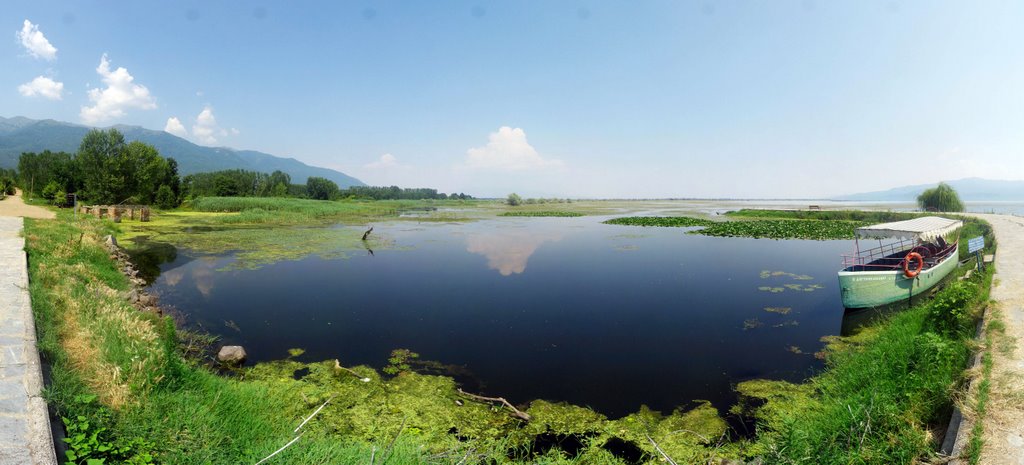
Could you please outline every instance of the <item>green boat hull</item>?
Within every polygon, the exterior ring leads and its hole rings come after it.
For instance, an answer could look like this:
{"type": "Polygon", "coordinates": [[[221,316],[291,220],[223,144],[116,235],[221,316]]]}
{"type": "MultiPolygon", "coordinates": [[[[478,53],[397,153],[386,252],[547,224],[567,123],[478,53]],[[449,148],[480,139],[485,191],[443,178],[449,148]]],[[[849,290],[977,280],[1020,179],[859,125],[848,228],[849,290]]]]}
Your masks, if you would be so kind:
{"type": "Polygon", "coordinates": [[[935,266],[923,271],[916,278],[907,278],[902,270],[884,271],[840,271],[838,276],[843,304],[847,308],[862,308],[877,307],[909,299],[914,296],[927,291],[941,282],[957,267],[958,249],[956,249],[944,260],[935,266]]]}

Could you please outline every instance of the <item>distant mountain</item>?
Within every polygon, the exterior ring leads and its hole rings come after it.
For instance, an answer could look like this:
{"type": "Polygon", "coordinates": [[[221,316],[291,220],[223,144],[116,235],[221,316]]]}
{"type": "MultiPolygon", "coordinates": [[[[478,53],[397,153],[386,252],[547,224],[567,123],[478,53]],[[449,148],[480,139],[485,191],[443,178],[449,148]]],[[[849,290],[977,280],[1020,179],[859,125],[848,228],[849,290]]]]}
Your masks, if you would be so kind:
{"type": "MultiPolygon", "coordinates": [[[[140,141],[154,146],[162,156],[176,158],[181,175],[229,169],[242,169],[269,173],[276,169],[289,174],[295,183],[304,183],[309,176],[318,176],[332,180],[342,188],[366,185],[359,180],[336,170],[310,166],[292,158],[285,158],[250,150],[237,150],[229,148],[200,146],[164,131],[155,131],[136,126],[112,126],[122,132],[128,141],[140,141]]],[[[21,152],[40,152],[44,150],[76,152],[82,139],[91,127],[52,120],[34,120],[22,117],[5,118],[0,116],[0,168],[15,168],[21,152]]]]}
{"type": "MultiPolygon", "coordinates": [[[[967,178],[945,182],[957,191],[961,199],[967,201],[1024,201],[1024,181],[991,180],[979,178],[967,178]]],[[[938,183],[899,187],[883,191],[853,194],[835,197],[834,200],[862,201],[916,201],[917,196],[925,190],[936,186],[938,183]]]]}

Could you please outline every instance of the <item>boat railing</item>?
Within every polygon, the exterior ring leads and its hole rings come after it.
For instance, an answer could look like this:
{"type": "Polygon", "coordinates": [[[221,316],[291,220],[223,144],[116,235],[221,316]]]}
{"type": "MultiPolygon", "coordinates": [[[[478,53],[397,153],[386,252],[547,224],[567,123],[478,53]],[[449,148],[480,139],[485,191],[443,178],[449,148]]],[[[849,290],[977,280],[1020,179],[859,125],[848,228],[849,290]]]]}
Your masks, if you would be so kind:
{"type": "MultiPolygon", "coordinates": [[[[860,267],[861,272],[875,270],[879,271],[897,269],[903,266],[904,254],[914,249],[914,244],[900,241],[869,249],[863,249],[858,252],[843,255],[843,268],[860,267]]],[[[936,262],[940,261],[956,249],[956,242],[950,244],[925,260],[928,267],[936,262]]]]}
{"type": "Polygon", "coordinates": [[[898,242],[894,242],[867,249],[862,249],[850,254],[843,254],[843,267],[846,268],[857,266],[867,269],[885,270],[898,268],[902,266],[903,257],[889,257],[900,252],[908,251],[912,248],[913,244],[901,240],[898,242]]]}

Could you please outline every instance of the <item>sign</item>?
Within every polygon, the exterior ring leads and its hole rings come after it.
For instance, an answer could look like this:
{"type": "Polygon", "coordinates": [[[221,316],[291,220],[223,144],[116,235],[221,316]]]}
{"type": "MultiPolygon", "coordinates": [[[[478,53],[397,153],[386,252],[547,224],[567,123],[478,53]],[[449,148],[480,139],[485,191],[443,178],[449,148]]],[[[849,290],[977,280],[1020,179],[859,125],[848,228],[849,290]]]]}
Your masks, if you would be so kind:
{"type": "Polygon", "coordinates": [[[983,249],[985,245],[984,244],[984,236],[980,236],[975,238],[969,239],[968,243],[969,253],[974,253],[983,249]]]}

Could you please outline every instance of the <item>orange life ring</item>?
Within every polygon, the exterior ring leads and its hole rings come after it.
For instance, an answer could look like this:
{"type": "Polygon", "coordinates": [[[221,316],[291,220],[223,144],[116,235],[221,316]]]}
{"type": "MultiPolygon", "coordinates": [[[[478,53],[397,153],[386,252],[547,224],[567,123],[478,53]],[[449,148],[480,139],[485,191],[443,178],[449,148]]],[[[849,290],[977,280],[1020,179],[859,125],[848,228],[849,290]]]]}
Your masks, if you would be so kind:
{"type": "Polygon", "coordinates": [[[910,252],[906,257],[904,261],[903,268],[905,276],[909,278],[914,278],[921,272],[924,267],[924,262],[923,258],[919,253],[915,252],[910,252]],[[916,261],[918,265],[915,269],[911,269],[910,266],[911,261],[916,261]]]}

